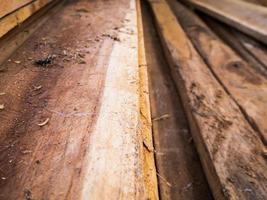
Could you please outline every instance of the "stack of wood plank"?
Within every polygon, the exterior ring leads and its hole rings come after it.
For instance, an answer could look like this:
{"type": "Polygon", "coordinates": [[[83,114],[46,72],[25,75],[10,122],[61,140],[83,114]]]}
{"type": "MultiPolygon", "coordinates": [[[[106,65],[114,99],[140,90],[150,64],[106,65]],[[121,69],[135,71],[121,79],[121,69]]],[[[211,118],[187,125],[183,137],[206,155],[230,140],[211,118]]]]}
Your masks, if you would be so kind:
{"type": "Polygon", "coordinates": [[[231,200],[267,200],[267,47],[267,0],[145,0],[120,0],[112,1],[100,0],[90,1],[84,0],[68,1],[50,0],[0,0],[0,199],[102,199],[136,199],[231,200]]]}
{"type": "Polygon", "coordinates": [[[148,0],[151,7],[163,47],[171,69],[173,78],[180,93],[189,122],[191,131],[206,175],[214,197],[216,199],[267,199],[267,176],[266,153],[267,131],[267,95],[266,64],[267,52],[265,46],[267,42],[267,9],[262,6],[238,0],[222,0],[218,1],[208,0],[188,0],[182,4],[174,0],[148,0]],[[188,8],[195,8],[193,11],[188,8]]]}

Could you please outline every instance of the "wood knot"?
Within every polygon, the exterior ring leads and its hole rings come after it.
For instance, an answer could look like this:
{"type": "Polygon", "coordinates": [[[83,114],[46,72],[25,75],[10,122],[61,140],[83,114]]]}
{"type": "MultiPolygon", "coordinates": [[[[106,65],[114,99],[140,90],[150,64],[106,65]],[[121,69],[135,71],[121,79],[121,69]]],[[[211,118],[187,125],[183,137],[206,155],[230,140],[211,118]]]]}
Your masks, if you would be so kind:
{"type": "Polygon", "coordinates": [[[235,60],[237,61],[232,61],[228,62],[225,66],[227,70],[234,73],[239,76],[245,80],[245,82],[248,82],[252,84],[259,85],[262,83],[261,77],[260,77],[255,73],[253,71],[246,63],[240,60],[235,60]]]}

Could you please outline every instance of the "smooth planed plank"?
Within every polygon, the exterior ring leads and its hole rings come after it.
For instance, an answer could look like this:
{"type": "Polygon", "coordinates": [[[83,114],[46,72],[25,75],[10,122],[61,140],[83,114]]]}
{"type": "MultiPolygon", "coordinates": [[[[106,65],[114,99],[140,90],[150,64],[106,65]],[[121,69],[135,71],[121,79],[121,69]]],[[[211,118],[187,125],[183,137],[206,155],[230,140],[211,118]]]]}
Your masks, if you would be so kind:
{"type": "Polygon", "coordinates": [[[197,8],[206,13],[232,26],[262,42],[267,44],[267,8],[262,6],[256,5],[246,2],[239,0],[231,1],[233,0],[222,0],[218,1],[210,0],[187,0],[191,3],[197,8]]]}
{"type": "Polygon", "coordinates": [[[213,75],[212,73],[196,51],[180,25],[172,13],[170,8],[164,0],[155,1],[149,0],[152,8],[165,51],[170,63],[173,77],[180,92],[187,115],[190,122],[190,126],[194,141],[198,151],[209,183],[215,198],[220,200],[225,199],[266,199],[266,183],[267,179],[266,162],[263,156],[265,149],[257,133],[253,130],[236,104],[213,75]]]}

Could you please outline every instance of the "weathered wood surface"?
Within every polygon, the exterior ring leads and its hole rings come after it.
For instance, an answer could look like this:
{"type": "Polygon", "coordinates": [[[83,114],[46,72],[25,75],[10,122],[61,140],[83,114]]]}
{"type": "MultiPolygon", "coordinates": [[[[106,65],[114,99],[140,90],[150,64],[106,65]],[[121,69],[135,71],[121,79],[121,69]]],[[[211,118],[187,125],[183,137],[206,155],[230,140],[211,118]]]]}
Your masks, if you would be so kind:
{"type": "MultiPolygon", "coordinates": [[[[91,138],[90,147],[87,157],[89,166],[85,169],[86,175],[83,192],[82,199],[158,199],[155,186],[156,181],[155,166],[146,163],[153,161],[153,148],[151,135],[147,134],[151,134],[149,118],[140,118],[140,114],[148,117],[149,111],[144,107],[140,108],[139,99],[141,102],[142,106],[147,106],[144,100],[148,96],[142,96],[140,100],[139,91],[140,83],[139,74],[144,75],[143,72],[139,72],[138,53],[138,49],[136,1],[130,0],[130,7],[125,18],[125,24],[118,36],[122,42],[117,42],[113,48],[108,68],[101,108],[95,130],[92,134],[91,138]],[[147,181],[147,174],[144,170],[150,170],[152,181],[147,181]],[[144,125],[146,126],[146,135],[141,135],[144,130],[144,125]],[[143,153],[149,149],[149,157],[143,153]],[[150,187],[146,186],[150,183],[154,183],[150,187]],[[144,124],[146,119],[149,124],[144,124]]],[[[144,83],[144,79],[142,79],[140,84],[144,83]]]]}
{"type": "Polygon", "coordinates": [[[2,65],[12,54],[15,50],[21,46],[31,35],[47,21],[50,17],[54,16],[55,13],[58,12],[64,3],[65,2],[61,0],[59,4],[59,0],[55,0],[47,6],[41,10],[28,20],[24,23],[17,29],[0,40],[0,72],[6,66],[2,65]]]}
{"type": "Polygon", "coordinates": [[[52,1],[54,0],[36,0],[36,1],[23,7],[1,19],[0,20],[0,38],[8,32],[14,28],[18,26],[32,15],[38,11],[40,9],[52,1]]]}
{"type": "Polygon", "coordinates": [[[143,13],[144,35],[147,65],[149,73],[151,111],[152,117],[154,142],[155,148],[155,154],[157,166],[157,171],[160,195],[160,199],[165,200],[169,199],[178,200],[213,200],[212,195],[205,177],[199,158],[192,140],[192,136],[190,132],[188,124],[180,98],[175,85],[171,77],[169,68],[162,49],[159,38],[158,38],[151,13],[147,4],[143,4],[143,13]]]}
{"type": "Polygon", "coordinates": [[[234,33],[236,37],[249,52],[264,65],[267,70],[267,50],[266,46],[265,46],[249,37],[239,32],[235,31],[234,33]]]}
{"type": "Polygon", "coordinates": [[[264,56],[264,49],[260,48],[260,44],[253,40],[245,42],[243,40],[245,36],[240,32],[224,24],[217,21],[216,21],[210,17],[205,16],[204,18],[202,15],[202,18],[209,27],[219,36],[233,49],[244,59],[248,62],[250,66],[255,68],[256,69],[261,73],[267,77],[267,56],[264,56]],[[255,43],[258,45],[253,45],[255,43]]]}
{"type": "Polygon", "coordinates": [[[5,104],[5,109],[0,111],[0,199],[10,200],[17,199],[49,199],[53,200],[80,199],[147,199],[142,156],[143,143],[140,131],[139,78],[137,29],[135,0],[97,1],[88,1],[78,0],[66,5],[34,33],[4,64],[8,70],[0,73],[0,104],[5,104]],[[56,55],[52,64],[45,67],[35,65],[34,61],[45,58],[50,54],[56,55]],[[49,122],[42,127],[38,125],[48,118],[49,122]],[[77,11],[86,8],[89,12],[80,12],[77,18],[77,11]]]}
{"type": "Polygon", "coordinates": [[[267,6],[267,0],[241,0],[243,1],[256,4],[258,5],[267,6]]]}
{"type": "Polygon", "coordinates": [[[13,12],[14,11],[27,4],[34,1],[35,0],[0,0],[0,19],[4,16],[13,12]]]}
{"type": "Polygon", "coordinates": [[[151,0],[149,1],[154,12],[155,18],[167,56],[171,65],[172,74],[181,95],[190,124],[194,140],[199,153],[206,174],[215,199],[267,199],[266,188],[267,182],[266,161],[264,157],[265,148],[257,134],[251,127],[237,105],[226,92],[221,84],[216,79],[194,48],[165,1],[161,0],[155,1],[151,0]]]}
{"type": "Polygon", "coordinates": [[[246,116],[248,120],[262,138],[264,143],[267,144],[267,125],[266,121],[267,117],[267,79],[251,67],[228,46],[222,41],[210,30],[208,26],[203,23],[198,17],[183,6],[173,0],[169,0],[175,13],[181,24],[187,33],[200,54],[205,60],[216,77],[239,106],[246,116]]]}
{"type": "Polygon", "coordinates": [[[238,0],[232,1],[234,0],[222,0],[218,1],[210,0],[187,0],[191,3],[196,7],[206,13],[234,27],[262,42],[267,44],[267,8],[262,6],[256,5],[238,0]]]}

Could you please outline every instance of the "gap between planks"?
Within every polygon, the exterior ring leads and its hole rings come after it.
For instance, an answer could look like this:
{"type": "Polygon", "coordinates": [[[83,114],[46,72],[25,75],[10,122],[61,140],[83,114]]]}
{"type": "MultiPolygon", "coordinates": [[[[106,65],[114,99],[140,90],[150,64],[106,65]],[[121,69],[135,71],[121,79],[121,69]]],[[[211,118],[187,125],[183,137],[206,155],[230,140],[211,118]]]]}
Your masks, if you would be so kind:
{"type": "Polygon", "coordinates": [[[228,24],[241,31],[266,44],[267,44],[267,22],[266,18],[267,14],[267,8],[262,6],[256,5],[239,0],[222,0],[218,1],[208,0],[188,0],[193,6],[202,11],[228,24]]]}

